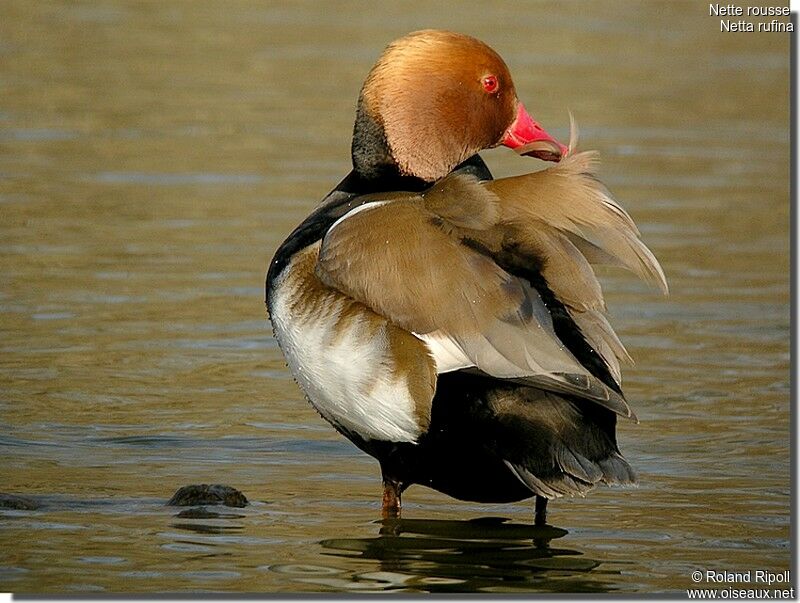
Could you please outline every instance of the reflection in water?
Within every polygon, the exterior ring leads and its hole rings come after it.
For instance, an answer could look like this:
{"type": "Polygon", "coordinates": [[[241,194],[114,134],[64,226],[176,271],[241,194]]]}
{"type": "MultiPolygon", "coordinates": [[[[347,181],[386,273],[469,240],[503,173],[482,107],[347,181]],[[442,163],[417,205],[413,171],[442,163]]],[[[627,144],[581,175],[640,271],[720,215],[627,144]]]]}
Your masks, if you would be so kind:
{"type": "Polygon", "coordinates": [[[317,568],[313,566],[274,566],[271,570],[292,574],[299,581],[336,589],[385,591],[390,590],[436,592],[442,593],[524,591],[604,592],[613,589],[612,584],[596,577],[585,579],[584,574],[599,566],[600,561],[584,557],[580,551],[550,546],[551,541],[567,535],[565,530],[548,526],[536,527],[522,524],[508,523],[508,519],[491,517],[467,521],[441,520],[385,520],[376,537],[327,539],[320,542],[326,554],[352,559],[378,561],[378,565],[370,564],[371,570],[351,575],[330,575],[330,568],[317,568]]]}

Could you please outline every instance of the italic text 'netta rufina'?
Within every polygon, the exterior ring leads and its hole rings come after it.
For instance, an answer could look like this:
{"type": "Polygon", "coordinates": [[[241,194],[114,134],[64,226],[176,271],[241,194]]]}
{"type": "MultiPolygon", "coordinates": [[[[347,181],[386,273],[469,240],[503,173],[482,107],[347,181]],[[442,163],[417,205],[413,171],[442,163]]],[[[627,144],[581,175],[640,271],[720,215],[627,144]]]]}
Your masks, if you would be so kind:
{"type": "Polygon", "coordinates": [[[536,496],[536,523],[544,523],[547,500],[566,495],[583,494],[597,484],[631,484],[637,479],[616,445],[616,417],[635,418],[621,391],[620,362],[631,360],[606,318],[602,293],[592,264],[622,266],[666,291],[664,274],[630,218],[595,176],[597,155],[564,147],[535,122],[517,97],[508,68],[498,54],[479,40],[452,32],[425,29],[390,43],[369,73],[359,96],[352,142],[353,169],[276,251],[267,275],[266,298],[274,333],[293,375],[315,409],[342,434],[379,461],[383,480],[383,515],[398,516],[401,493],[412,484],[425,485],[462,500],[506,503],[536,496]],[[478,153],[500,145],[555,164],[547,170],[494,180],[478,153]]]}

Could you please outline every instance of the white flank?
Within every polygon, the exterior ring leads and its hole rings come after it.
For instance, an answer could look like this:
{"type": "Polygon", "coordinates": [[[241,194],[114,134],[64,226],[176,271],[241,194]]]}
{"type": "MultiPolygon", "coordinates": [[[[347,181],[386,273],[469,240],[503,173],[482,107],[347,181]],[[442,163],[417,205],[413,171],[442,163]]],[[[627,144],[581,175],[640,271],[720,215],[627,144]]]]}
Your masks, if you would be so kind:
{"type": "Polygon", "coordinates": [[[406,380],[395,376],[392,359],[387,355],[388,343],[384,329],[366,329],[363,320],[354,319],[343,332],[333,330],[339,315],[337,307],[327,307],[323,313],[304,316],[290,315],[288,302],[297,292],[285,275],[291,272],[292,266],[288,266],[273,292],[271,318],[275,334],[293,375],[319,413],[330,422],[367,439],[397,442],[415,442],[422,432],[416,418],[414,402],[409,392],[406,380]]]}

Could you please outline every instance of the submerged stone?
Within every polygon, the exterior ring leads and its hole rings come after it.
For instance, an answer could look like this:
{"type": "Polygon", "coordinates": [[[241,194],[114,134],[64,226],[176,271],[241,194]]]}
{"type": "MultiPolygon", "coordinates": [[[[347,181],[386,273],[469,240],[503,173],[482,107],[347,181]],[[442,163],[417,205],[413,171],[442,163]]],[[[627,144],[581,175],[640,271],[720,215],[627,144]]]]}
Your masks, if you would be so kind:
{"type": "Polygon", "coordinates": [[[0,509],[31,510],[39,509],[40,504],[31,499],[20,496],[4,493],[0,493],[0,509]]]}
{"type": "Polygon", "coordinates": [[[173,506],[221,505],[232,507],[244,507],[249,504],[243,493],[233,487],[217,484],[201,484],[181,487],[172,497],[167,504],[173,506]]]}

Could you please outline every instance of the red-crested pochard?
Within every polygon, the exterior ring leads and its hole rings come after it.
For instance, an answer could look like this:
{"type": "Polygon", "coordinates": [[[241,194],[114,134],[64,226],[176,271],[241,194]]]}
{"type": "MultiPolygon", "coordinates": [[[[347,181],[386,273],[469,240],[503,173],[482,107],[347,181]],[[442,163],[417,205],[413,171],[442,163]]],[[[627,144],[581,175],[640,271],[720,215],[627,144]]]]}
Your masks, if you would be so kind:
{"type": "Polygon", "coordinates": [[[317,411],[340,432],[380,462],[383,480],[383,515],[398,516],[401,493],[412,484],[422,484],[463,500],[506,503],[536,496],[535,523],[544,524],[547,499],[584,493],[598,483],[631,484],[637,479],[616,444],[616,416],[635,418],[620,389],[620,361],[630,358],[606,319],[602,290],[590,264],[621,265],[666,291],[664,274],[630,218],[595,177],[596,154],[569,151],[536,123],[518,100],[508,68],[498,54],[479,40],[452,32],[425,29],[390,43],[370,72],[359,97],[352,143],[353,170],[277,250],[266,277],[266,300],[274,332],[293,375],[317,411]],[[495,180],[477,152],[501,145],[557,164],[545,171],[495,180]]]}

